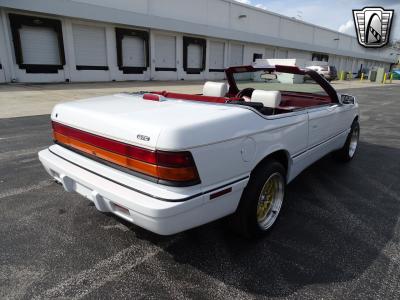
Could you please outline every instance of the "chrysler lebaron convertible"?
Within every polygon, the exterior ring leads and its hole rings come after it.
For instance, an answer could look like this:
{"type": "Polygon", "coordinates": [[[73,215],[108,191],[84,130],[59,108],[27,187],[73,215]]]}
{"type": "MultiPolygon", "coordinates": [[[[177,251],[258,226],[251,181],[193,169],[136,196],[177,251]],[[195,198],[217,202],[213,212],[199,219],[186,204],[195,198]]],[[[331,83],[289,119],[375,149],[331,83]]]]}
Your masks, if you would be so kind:
{"type": "Polygon", "coordinates": [[[231,67],[225,71],[227,82],[205,82],[202,94],[188,94],[160,91],[118,94],[56,105],[51,115],[54,144],[39,153],[40,160],[49,174],[69,192],[76,192],[91,200],[99,211],[112,213],[147,230],[163,235],[171,235],[225,217],[240,234],[249,237],[259,237],[267,233],[276,222],[284,202],[286,186],[309,165],[331,152],[341,162],[351,161],[356,152],[360,133],[358,104],[354,96],[339,93],[315,71],[294,66],[256,64],[247,66],[231,67]],[[313,80],[304,81],[305,76],[313,80]]]}

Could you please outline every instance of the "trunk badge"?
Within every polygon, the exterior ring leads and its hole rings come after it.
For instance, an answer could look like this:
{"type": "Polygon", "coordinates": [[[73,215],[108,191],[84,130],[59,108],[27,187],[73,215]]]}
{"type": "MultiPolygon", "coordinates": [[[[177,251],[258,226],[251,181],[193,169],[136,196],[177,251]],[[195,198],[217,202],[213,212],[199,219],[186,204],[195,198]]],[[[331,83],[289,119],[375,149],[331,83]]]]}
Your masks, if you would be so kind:
{"type": "Polygon", "coordinates": [[[137,139],[145,141],[150,141],[150,137],[143,135],[139,134],[138,136],[137,134],[137,139]]]}

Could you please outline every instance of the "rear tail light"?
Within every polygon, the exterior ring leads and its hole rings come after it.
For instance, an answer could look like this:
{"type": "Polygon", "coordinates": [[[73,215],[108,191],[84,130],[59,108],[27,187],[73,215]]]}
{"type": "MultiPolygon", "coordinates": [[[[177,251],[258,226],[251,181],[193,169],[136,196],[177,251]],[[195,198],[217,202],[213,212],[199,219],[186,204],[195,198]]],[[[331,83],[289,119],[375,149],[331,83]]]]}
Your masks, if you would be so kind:
{"type": "Polygon", "coordinates": [[[192,185],[200,183],[200,179],[197,170],[192,154],[187,151],[177,152],[155,151],[134,146],[89,133],[54,122],[52,122],[54,140],[58,143],[67,146],[85,153],[140,173],[156,178],[160,183],[178,185],[192,185]]]}

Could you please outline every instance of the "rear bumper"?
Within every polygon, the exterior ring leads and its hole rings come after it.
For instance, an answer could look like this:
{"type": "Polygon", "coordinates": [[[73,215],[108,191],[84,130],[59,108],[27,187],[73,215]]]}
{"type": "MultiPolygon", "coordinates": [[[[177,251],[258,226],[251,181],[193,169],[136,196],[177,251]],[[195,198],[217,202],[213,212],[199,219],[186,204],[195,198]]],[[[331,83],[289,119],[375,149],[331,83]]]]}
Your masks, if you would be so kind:
{"type": "Polygon", "coordinates": [[[79,166],[53,153],[48,149],[39,152],[39,158],[48,173],[57,181],[61,183],[66,191],[79,193],[94,203],[99,211],[112,213],[134,224],[161,235],[171,235],[212,221],[233,213],[237,208],[243,189],[247,184],[248,178],[239,179],[229,183],[222,184],[220,188],[214,188],[209,192],[203,192],[201,188],[193,192],[192,196],[186,201],[167,200],[157,196],[157,190],[149,191],[140,191],[119,183],[106,177],[79,166]],[[210,195],[230,187],[233,191],[214,199],[210,200],[210,195]]]}

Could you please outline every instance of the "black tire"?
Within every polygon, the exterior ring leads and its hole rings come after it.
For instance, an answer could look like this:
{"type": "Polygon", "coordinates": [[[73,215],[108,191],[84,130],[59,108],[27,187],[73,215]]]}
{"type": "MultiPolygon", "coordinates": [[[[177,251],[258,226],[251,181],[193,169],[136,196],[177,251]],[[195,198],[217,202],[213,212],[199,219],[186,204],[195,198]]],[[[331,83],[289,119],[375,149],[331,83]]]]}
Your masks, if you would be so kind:
{"type": "Polygon", "coordinates": [[[348,162],[352,160],[355,156],[357,152],[359,139],[360,129],[359,123],[357,119],[353,121],[350,132],[343,147],[339,150],[334,153],[334,155],[336,159],[342,162],[348,162]],[[352,150],[351,147],[355,146],[352,143],[352,139],[356,134],[357,140],[356,148],[352,150]]]}
{"type": "MultiPolygon", "coordinates": [[[[230,222],[232,227],[235,232],[247,238],[259,238],[267,234],[277,222],[279,218],[279,214],[282,208],[284,201],[286,186],[286,171],[282,164],[275,160],[270,160],[257,167],[252,173],[249,182],[242,195],[237,211],[231,217],[230,222]],[[283,189],[282,203],[277,212],[275,219],[270,227],[266,229],[262,228],[258,221],[257,210],[259,199],[264,186],[271,176],[276,176],[277,172],[281,176],[283,189]]],[[[270,211],[273,207],[271,205],[270,211]]]]}

